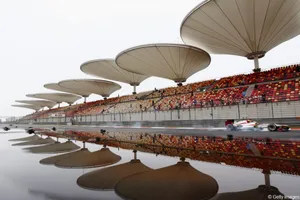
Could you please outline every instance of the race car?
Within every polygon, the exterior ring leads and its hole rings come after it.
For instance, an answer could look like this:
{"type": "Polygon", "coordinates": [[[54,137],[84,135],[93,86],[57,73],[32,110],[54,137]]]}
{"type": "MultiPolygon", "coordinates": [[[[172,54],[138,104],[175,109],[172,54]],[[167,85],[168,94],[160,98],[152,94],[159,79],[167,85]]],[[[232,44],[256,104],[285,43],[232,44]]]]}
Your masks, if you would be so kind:
{"type": "Polygon", "coordinates": [[[286,132],[290,130],[290,127],[288,125],[284,125],[273,123],[271,125],[270,123],[267,127],[267,129],[271,132],[276,132],[274,131],[282,132],[286,132]]]}
{"type": "Polygon", "coordinates": [[[249,120],[243,120],[235,122],[234,120],[227,120],[225,123],[226,129],[230,131],[239,131],[243,130],[256,131],[260,131],[267,130],[271,132],[277,132],[275,131],[282,132],[286,132],[290,130],[289,126],[287,125],[283,125],[274,123],[268,124],[259,124],[258,122],[251,120],[247,119],[249,120]]]}

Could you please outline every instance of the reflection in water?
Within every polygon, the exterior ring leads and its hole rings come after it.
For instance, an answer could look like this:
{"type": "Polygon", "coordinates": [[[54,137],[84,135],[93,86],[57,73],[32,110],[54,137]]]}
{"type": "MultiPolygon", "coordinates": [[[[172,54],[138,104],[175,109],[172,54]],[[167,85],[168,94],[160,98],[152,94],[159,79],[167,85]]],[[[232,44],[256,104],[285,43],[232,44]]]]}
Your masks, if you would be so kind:
{"type": "Polygon", "coordinates": [[[88,141],[124,149],[134,149],[143,152],[154,153],[157,155],[165,155],[175,157],[182,157],[202,161],[249,168],[264,169],[289,174],[300,175],[300,141],[286,141],[266,139],[236,137],[236,138],[207,137],[187,136],[177,136],[164,134],[134,133],[108,132],[103,133],[95,132],[73,131],[65,131],[64,135],[67,135],[71,137],[77,137],[78,140],[88,141]]]}
{"type": "Polygon", "coordinates": [[[28,193],[39,198],[43,197],[43,199],[56,200],[99,200],[99,198],[89,198],[85,196],[71,195],[66,195],[57,193],[41,191],[42,190],[34,190],[30,189],[29,188],[28,193]]]}
{"type": "Polygon", "coordinates": [[[35,135],[31,136],[22,138],[12,139],[8,141],[24,141],[22,142],[26,141],[30,141],[35,140],[41,138],[39,136],[35,135]]]}
{"type": "Polygon", "coordinates": [[[63,143],[57,142],[56,142],[53,144],[46,145],[35,147],[29,147],[23,149],[26,150],[32,153],[56,153],[67,152],[79,149],[80,147],[72,142],[73,141],[68,141],[63,143]]]}
{"type": "MultiPolygon", "coordinates": [[[[113,153],[121,156],[122,160],[116,166],[129,161],[132,157],[131,149],[138,150],[139,158],[146,166],[155,169],[159,169],[152,172],[156,172],[172,166],[179,160],[172,157],[189,158],[193,160],[188,160],[194,168],[214,178],[217,182],[219,186],[219,193],[215,198],[219,198],[226,199],[223,193],[246,191],[259,185],[263,184],[267,185],[269,178],[261,173],[262,169],[266,172],[272,173],[270,183],[286,195],[299,195],[298,187],[300,182],[298,177],[279,174],[280,173],[299,175],[299,163],[297,147],[299,142],[291,141],[288,143],[285,141],[272,141],[264,139],[242,138],[238,138],[235,140],[227,140],[227,138],[213,138],[205,137],[197,138],[190,136],[178,137],[169,135],[151,134],[142,133],[138,134],[106,133],[97,133],[70,131],[63,134],[77,139],[107,145],[113,153]],[[276,153],[279,148],[280,152],[276,153]],[[151,153],[146,154],[142,152],[151,153]]],[[[59,194],[51,197],[65,198],[79,197],[79,191],[84,199],[120,199],[113,192],[107,191],[92,191],[82,189],[76,185],[76,181],[80,176],[85,177],[89,174],[92,174],[91,170],[80,170],[74,169],[70,170],[57,168],[49,166],[38,165],[38,161],[50,156],[39,154],[27,154],[19,148],[11,147],[7,140],[19,136],[24,137],[24,134],[14,135],[5,134],[6,141],[1,137],[0,155],[8,158],[6,162],[0,166],[0,170],[6,172],[6,179],[11,180],[19,185],[18,187],[23,189],[17,189],[16,185],[11,186],[17,191],[23,191],[22,196],[29,188],[33,188],[38,191],[47,191],[48,196],[39,196],[34,195],[30,198],[25,196],[21,199],[41,199],[41,197],[51,199],[48,195],[59,194]]],[[[93,152],[99,149],[99,145],[89,144],[87,148],[93,152]]],[[[166,182],[169,180],[159,175],[163,179],[159,182],[166,182]]],[[[107,167],[96,171],[106,170],[105,169],[109,170],[113,167],[107,167]]],[[[121,176],[120,184],[127,179],[121,176]]],[[[129,197],[128,194],[124,194],[119,191],[120,195],[129,197]]],[[[186,178],[187,182],[193,180],[192,178],[186,178]]],[[[143,186],[139,181],[135,185],[143,186]]],[[[0,186],[0,190],[4,190],[5,186],[0,186]]],[[[138,173],[130,177],[138,177],[138,173]]],[[[143,176],[151,172],[146,172],[139,175],[145,174],[143,176]]],[[[167,185],[172,188],[172,183],[167,185]]],[[[8,192],[5,196],[9,196],[8,192]]]]}
{"type": "Polygon", "coordinates": [[[278,190],[278,188],[272,186],[270,187],[266,187],[265,185],[261,185],[257,187],[257,188],[249,190],[244,191],[234,192],[224,193],[218,194],[211,199],[212,200],[257,200],[261,200],[280,199],[290,199],[288,198],[278,190]]]}
{"type": "MultiPolygon", "coordinates": [[[[1,135],[0,138],[0,156],[2,159],[0,166],[0,200],[37,200],[50,199],[49,197],[37,196],[28,193],[28,189],[32,189],[40,191],[46,191],[49,193],[62,195],[65,197],[82,197],[82,199],[95,199],[120,200],[121,198],[117,197],[114,192],[100,192],[90,191],[80,188],[76,183],[77,178],[90,170],[74,169],[70,170],[66,169],[62,169],[51,166],[40,165],[38,161],[49,156],[49,154],[35,154],[27,153],[20,147],[15,147],[11,146],[11,142],[6,142],[10,139],[24,137],[29,135],[23,133],[10,135],[11,134],[1,135]]],[[[87,146],[93,151],[99,149],[99,145],[91,145],[87,146]]],[[[80,145],[82,144],[77,142],[76,144],[80,145]]],[[[116,154],[117,150],[113,149],[116,154]]],[[[61,139],[62,143],[65,140],[61,139]]]]}
{"type": "Polygon", "coordinates": [[[55,140],[51,139],[53,138],[48,137],[44,139],[42,138],[37,138],[39,139],[29,141],[23,142],[12,144],[12,146],[24,146],[37,145],[48,144],[55,143],[55,140]]]}
{"type": "Polygon", "coordinates": [[[136,156],[137,153],[134,149],[134,159],[129,162],[122,164],[93,171],[82,176],[78,178],[77,183],[80,186],[84,188],[91,189],[112,190],[114,189],[116,184],[122,179],[126,177],[134,174],[152,171],[152,169],[143,164],[136,156]]]}
{"type": "Polygon", "coordinates": [[[79,155],[81,156],[74,156],[74,155],[70,157],[64,158],[60,160],[55,163],[55,166],[63,168],[87,168],[100,167],[110,165],[116,163],[121,160],[121,157],[115,154],[108,149],[108,148],[105,147],[97,151],[84,155],[86,156],[79,155]]]}
{"type": "Polygon", "coordinates": [[[86,157],[88,155],[92,153],[86,148],[83,148],[78,151],[73,152],[59,155],[51,157],[45,158],[41,160],[40,161],[41,164],[52,165],[59,162],[59,161],[72,158],[73,159],[77,159],[81,160],[82,157],[86,157]]]}
{"type": "Polygon", "coordinates": [[[151,171],[132,175],[125,178],[119,181],[115,187],[115,192],[122,197],[125,197],[125,199],[141,199],[145,200],[160,199],[170,199],[174,200],[185,199],[195,200],[208,199],[213,196],[217,194],[218,190],[218,185],[215,179],[208,175],[200,172],[195,169],[187,162],[183,160],[174,165],[151,171]]]}

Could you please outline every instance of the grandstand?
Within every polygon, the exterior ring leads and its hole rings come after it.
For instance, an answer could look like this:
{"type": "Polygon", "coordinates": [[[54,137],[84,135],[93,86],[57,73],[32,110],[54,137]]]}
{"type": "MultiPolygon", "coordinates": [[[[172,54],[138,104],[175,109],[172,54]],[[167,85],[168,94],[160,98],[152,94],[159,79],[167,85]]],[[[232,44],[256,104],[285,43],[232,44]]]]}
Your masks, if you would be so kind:
{"type": "Polygon", "coordinates": [[[137,94],[111,98],[74,106],[63,108],[52,109],[47,111],[39,111],[44,114],[35,114],[27,116],[23,119],[29,119],[36,120],[40,118],[49,118],[52,114],[64,112],[67,117],[74,118],[81,116],[90,115],[118,114],[176,110],[226,107],[227,106],[233,106],[239,104],[256,104],[282,102],[294,102],[299,103],[300,97],[299,91],[300,85],[300,64],[287,66],[260,72],[245,74],[222,78],[218,80],[211,80],[189,84],[179,87],[173,87],[157,89],[153,91],[144,92],[137,94]]]}

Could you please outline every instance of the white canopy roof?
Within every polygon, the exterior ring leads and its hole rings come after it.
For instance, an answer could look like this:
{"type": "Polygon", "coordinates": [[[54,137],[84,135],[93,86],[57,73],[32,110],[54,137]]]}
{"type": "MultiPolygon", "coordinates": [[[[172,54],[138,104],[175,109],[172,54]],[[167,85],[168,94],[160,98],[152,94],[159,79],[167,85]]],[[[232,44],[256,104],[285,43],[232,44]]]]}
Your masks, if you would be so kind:
{"type": "Polygon", "coordinates": [[[79,95],[83,97],[88,97],[91,93],[87,91],[83,90],[75,89],[71,89],[60,86],[58,83],[48,83],[50,84],[45,84],[44,87],[48,89],[64,92],[75,94],[79,95]]]}
{"type": "Polygon", "coordinates": [[[43,107],[46,107],[51,108],[56,105],[56,103],[51,101],[41,100],[16,100],[16,102],[21,103],[36,105],[43,107]]]}
{"type": "Polygon", "coordinates": [[[128,49],[120,53],[116,58],[116,62],[118,66],[125,70],[135,73],[143,74],[149,76],[155,76],[173,80],[178,83],[185,82],[187,78],[199,71],[205,69],[210,63],[211,59],[208,53],[198,48],[190,46],[178,44],[151,44],[136,47],[128,49]]]}
{"type": "Polygon", "coordinates": [[[29,94],[25,96],[30,97],[42,99],[44,99],[56,102],[56,103],[60,103],[65,102],[69,104],[71,104],[80,99],[81,97],[76,95],[65,93],[39,93],[37,94],[29,94]]]}
{"type": "Polygon", "coordinates": [[[37,111],[41,109],[42,107],[43,106],[35,105],[25,104],[21,104],[19,105],[12,105],[12,107],[18,107],[30,109],[37,111]]]}
{"type": "Polygon", "coordinates": [[[109,81],[100,80],[94,79],[74,79],[72,80],[67,80],[59,82],[58,84],[62,87],[73,90],[80,91],[84,91],[100,95],[104,97],[108,97],[114,92],[122,88],[121,87],[119,84],[109,81]]]}
{"type": "Polygon", "coordinates": [[[87,74],[112,80],[127,83],[133,86],[137,86],[143,81],[149,77],[149,76],[142,75],[134,73],[132,73],[122,69],[116,64],[114,59],[101,59],[97,60],[94,60],[83,63],[80,68],[82,72],[86,73],[87,74]]]}
{"type": "Polygon", "coordinates": [[[280,44],[296,36],[300,33],[300,0],[206,0],[190,12],[183,21],[181,28],[181,36],[184,43],[202,48],[206,50],[210,53],[219,54],[228,54],[244,56],[250,59],[263,57],[265,53],[280,44]]]}

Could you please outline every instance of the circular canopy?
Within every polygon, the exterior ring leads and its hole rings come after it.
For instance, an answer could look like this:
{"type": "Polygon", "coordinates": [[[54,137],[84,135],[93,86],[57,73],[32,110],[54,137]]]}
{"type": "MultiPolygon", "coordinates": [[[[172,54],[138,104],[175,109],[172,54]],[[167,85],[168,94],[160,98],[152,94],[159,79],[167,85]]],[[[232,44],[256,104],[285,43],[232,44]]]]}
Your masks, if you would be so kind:
{"type": "Polygon", "coordinates": [[[250,59],[263,57],[265,53],[280,44],[296,36],[300,33],[300,0],[222,0],[208,0],[199,5],[187,15],[181,26],[181,36],[184,43],[203,48],[210,53],[219,54],[228,54],[244,56],[250,59]]]}
{"type": "Polygon", "coordinates": [[[24,103],[29,104],[36,105],[38,106],[51,108],[56,105],[56,103],[51,101],[41,100],[16,100],[16,102],[20,103],[24,103]]]}
{"type": "Polygon", "coordinates": [[[84,91],[100,95],[104,97],[108,97],[114,92],[122,88],[121,87],[119,84],[113,82],[101,80],[91,79],[74,79],[72,80],[67,80],[59,82],[58,84],[63,87],[69,89],[79,91],[84,91]]]}
{"type": "Polygon", "coordinates": [[[199,71],[205,69],[210,63],[211,59],[208,53],[202,50],[195,47],[177,44],[153,44],[149,45],[138,46],[121,52],[117,57],[116,60],[117,65],[123,69],[131,72],[136,73],[142,74],[150,76],[155,76],[168,79],[173,80],[178,83],[185,82],[187,78],[199,71]]]}
{"type": "Polygon", "coordinates": [[[69,104],[71,104],[80,99],[82,97],[80,97],[76,95],[65,93],[40,93],[36,94],[29,94],[25,96],[30,97],[42,99],[44,99],[56,102],[56,103],[60,103],[65,102],[69,104]]]}
{"type": "Polygon", "coordinates": [[[130,84],[132,86],[137,86],[143,81],[149,77],[149,76],[142,75],[134,73],[132,73],[122,69],[116,64],[114,59],[101,59],[97,60],[94,60],[83,63],[80,68],[82,72],[86,73],[87,74],[112,80],[117,81],[118,81],[130,84]]]}
{"type": "Polygon", "coordinates": [[[118,182],[115,188],[115,192],[122,197],[126,199],[141,199],[145,200],[162,199],[170,199],[174,200],[189,199],[208,199],[214,196],[218,191],[218,185],[215,179],[209,176],[198,171],[194,168],[187,162],[179,162],[175,165],[171,166],[126,177],[118,182]]]}
{"type": "Polygon", "coordinates": [[[83,97],[88,97],[91,93],[86,91],[78,90],[74,90],[66,88],[61,86],[57,83],[48,83],[50,84],[45,84],[44,87],[48,89],[64,92],[75,94],[79,95],[83,97]]]}
{"type": "Polygon", "coordinates": [[[41,109],[43,107],[38,105],[37,105],[23,104],[25,105],[21,104],[23,105],[12,105],[12,107],[18,107],[30,109],[37,111],[41,109]]]}

